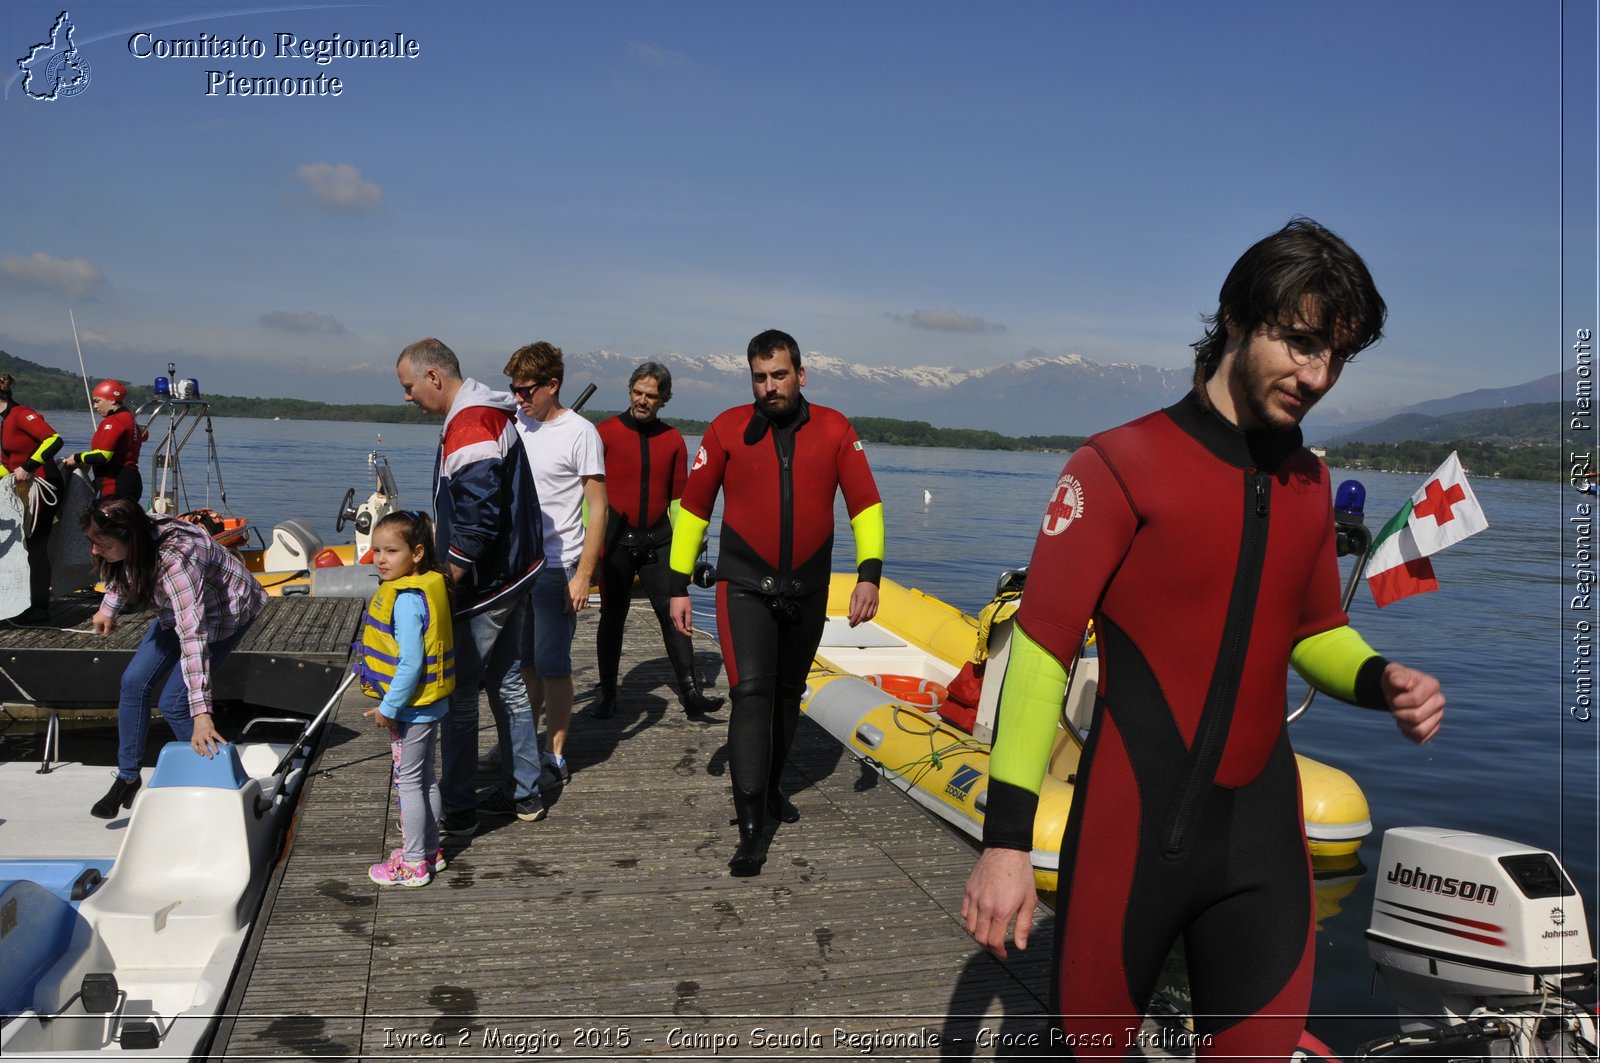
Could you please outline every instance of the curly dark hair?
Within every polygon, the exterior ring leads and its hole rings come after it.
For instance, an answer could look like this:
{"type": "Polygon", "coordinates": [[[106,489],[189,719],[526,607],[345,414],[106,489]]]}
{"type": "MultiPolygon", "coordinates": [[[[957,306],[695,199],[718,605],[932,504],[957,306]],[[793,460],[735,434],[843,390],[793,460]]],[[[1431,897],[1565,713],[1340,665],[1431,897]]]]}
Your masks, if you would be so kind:
{"type": "Polygon", "coordinates": [[[1208,327],[1207,335],[1192,345],[1195,351],[1194,385],[1200,387],[1213,376],[1227,346],[1229,326],[1247,337],[1263,324],[1305,328],[1316,334],[1345,361],[1380,340],[1387,309],[1362,258],[1338,236],[1309,217],[1297,216],[1281,229],[1256,243],[1238,259],[1222,285],[1217,312],[1202,318],[1208,327]]]}

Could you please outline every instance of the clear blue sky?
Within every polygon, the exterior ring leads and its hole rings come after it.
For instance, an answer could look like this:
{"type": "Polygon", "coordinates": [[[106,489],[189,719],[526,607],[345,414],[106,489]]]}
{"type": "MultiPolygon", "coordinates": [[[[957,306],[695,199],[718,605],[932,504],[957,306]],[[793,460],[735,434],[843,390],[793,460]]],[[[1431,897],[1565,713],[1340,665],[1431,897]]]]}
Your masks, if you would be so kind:
{"type": "Polygon", "coordinates": [[[435,334],[457,349],[469,371],[494,378],[512,348],[541,337],[571,350],[704,354],[741,351],[750,334],[773,325],[794,332],[803,347],[870,364],[980,366],[1046,353],[1178,367],[1229,265],[1247,245],[1300,212],[1334,227],[1366,257],[1392,310],[1388,338],[1347,374],[1330,401],[1345,406],[1403,402],[1516,383],[1559,370],[1561,7],[1548,0],[1358,0],[1347,2],[685,3],[576,2],[266,6],[140,2],[73,3],[74,41],[92,76],[81,94],[44,103],[24,94],[16,61],[47,36],[61,6],[10,2],[0,12],[7,93],[0,110],[7,162],[0,180],[0,350],[75,368],[67,308],[75,311],[91,374],[148,380],[172,357],[210,391],[378,401],[398,399],[391,365],[406,342],[435,334]],[[421,48],[416,60],[339,59],[325,66],[272,54],[279,31],[303,38],[408,36],[421,48]],[[341,97],[207,97],[209,69],[247,77],[340,77],[341,97]],[[160,40],[250,36],[266,45],[266,59],[134,57],[129,38],[142,30],[160,40]]]}

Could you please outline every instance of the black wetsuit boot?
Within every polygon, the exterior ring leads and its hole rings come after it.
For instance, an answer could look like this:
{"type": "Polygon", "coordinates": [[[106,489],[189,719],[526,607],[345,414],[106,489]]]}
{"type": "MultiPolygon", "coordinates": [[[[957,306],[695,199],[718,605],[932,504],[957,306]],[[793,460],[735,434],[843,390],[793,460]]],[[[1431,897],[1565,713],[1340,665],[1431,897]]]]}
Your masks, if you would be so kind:
{"type": "Polygon", "coordinates": [[[698,677],[691,666],[686,673],[679,673],[677,686],[682,704],[687,714],[692,717],[702,716],[714,712],[725,702],[722,697],[707,697],[702,691],[698,677]]]}
{"type": "Polygon", "coordinates": [[[733,795],[740,841],[728,863],[732,877],[749,877],[758,875],[766,857],[764,842],[764,795],[750,795],[735,791],[733,795]]]}
{"type": "Polygon", "coordinates": [[[614,680],[610,685],[602,681],[600,688],[600,698],[590,715],[594,718],[601,720],[609,719],[615,715],[616,709],[616,686],[614,680]]]}

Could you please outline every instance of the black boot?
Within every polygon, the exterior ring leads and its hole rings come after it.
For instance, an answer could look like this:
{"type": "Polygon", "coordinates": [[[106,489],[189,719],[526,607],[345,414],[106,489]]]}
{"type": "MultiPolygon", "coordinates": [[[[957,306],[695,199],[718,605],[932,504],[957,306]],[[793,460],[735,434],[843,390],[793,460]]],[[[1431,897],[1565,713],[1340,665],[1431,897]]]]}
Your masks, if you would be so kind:
{"type": "Polygon", "coordinates": [[[112,819],[120,808],[130,808],[142,783],[142,778],[137,778],[130,782],[118,777],[104,797],[95,803],[91,809],[91,816],[102,819],[112,819]]]}
{"type": "Polygon", "coordinates": [[[692,717],[703,716],[716,711],[724,702],[723,697],[707,697],[702,691],[697,674],[692,669],[685,675],[680,675],[678,686],[681,702],[687,715],[692,717]]]}
{"type": "Polygon", "coordinates": [[[758,875],[766,857],[764,842],[764,802],[762,798],[734,793],[736,817],[740,840],[729,862],[730,874],[734,877],[749,877],[758,875]]]}
{"type": "Polygon", "coordinates": [[[614,687],[608,689],[602,686],[600,698],[591,714],[594,719],[604,720],[612,718],[615,714],[617,706],[616,701],[616,692],[614,687]]]}

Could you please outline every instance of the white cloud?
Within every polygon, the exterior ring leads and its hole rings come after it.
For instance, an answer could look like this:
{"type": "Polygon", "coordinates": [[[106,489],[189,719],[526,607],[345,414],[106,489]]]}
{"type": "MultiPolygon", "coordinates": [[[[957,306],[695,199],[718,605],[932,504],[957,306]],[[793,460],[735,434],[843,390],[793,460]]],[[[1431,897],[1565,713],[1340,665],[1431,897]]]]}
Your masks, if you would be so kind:
{"type": "Polygon", "coordinates": [[[343,335],[348,333],[348,329],[337,319],[331,315],[308,311],[297,313],[280,310],[276,310],[261,315],[260,321],[265,327],[293,333],[315,333],[327,335],[343,335]]]}
{"type": "Polygon", "coordinates": [[[1004,324],[964,315],[952,309],[919,309],[907,316],[895,314],[889,315],[893,320],[910,324],[916,327],[931,330],[962,332],[997,332],[1006,330],[1004,324]]]}
{"type": "Polygon", "coordinates": [[[92,298],[109,285],[109,281],[98,267],[83,258],[60,259],[40,251],[29,256],[11,255],[0,259],[0,286],[23,290],[40,290],[51,291],[73,300],[92,298]]]}
{"type": "Polygon", "coordinates": [[[379,208],[383,205],[383,193],[380,186],[363,178],[359,170],[349,163],[302,163],[295,171],[296,178],[303,182],[318,202],[328,209],[341,212],[358,213],[379,208]]]}

